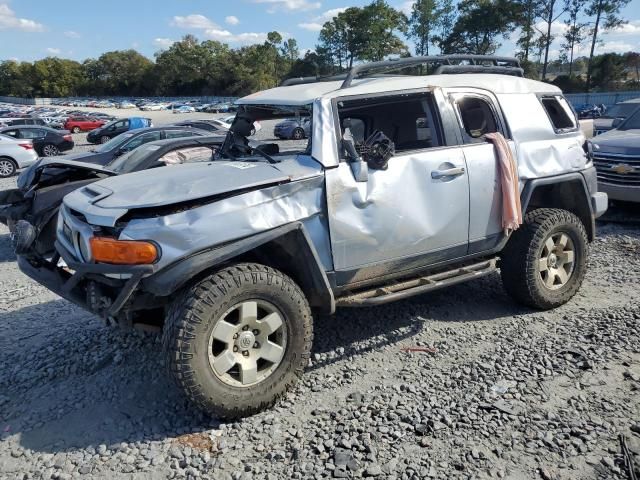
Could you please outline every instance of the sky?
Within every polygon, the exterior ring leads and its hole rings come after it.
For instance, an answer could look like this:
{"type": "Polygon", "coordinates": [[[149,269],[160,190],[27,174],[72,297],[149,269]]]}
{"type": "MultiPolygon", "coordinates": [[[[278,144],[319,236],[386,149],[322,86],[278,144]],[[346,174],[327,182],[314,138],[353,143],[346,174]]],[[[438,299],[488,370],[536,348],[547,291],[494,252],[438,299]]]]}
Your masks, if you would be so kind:
{"type": "MultiPolygon", "coordinates": [[[[222,41],[236,47],[253,43],[262,43],[269,31],[278,31],[286,38],[295,38],[302,52],[315,47],[321,25],[347,7],[364,5],[371,0],[97,0],[0,0],[0,60],[11,59],[31,61],[49,56],[55,56],[80,60],[97,56],[106,51],[133,48],[152,59],[155,52],[166,48],[186,34],[193,34],[201,40],[210,39],[222,41]]],[[[640,52],[640,0],[632,0],[622,13],[629,23],[618,29],[603,35],[604,44],[598,47],[598,53],[610,51],[620,53],[632,50],[640,52]]],[[[512,56],[515,52],[515,33],[512,39],[503,40],[503,45],[497,53],[512,56]]],[[[390,5],[409,13],[412,5],[411,0],[387,0],[390,5]]],[[[556,21],[551,32],[560,37],[565,27],[561,21],[556,21]]],[[[551,59],[558,56],[561,42],[558,38],[551,47],[551,59]]],[[[587,54],[589,47],[586,41],[578,54],[587,54]]]]}

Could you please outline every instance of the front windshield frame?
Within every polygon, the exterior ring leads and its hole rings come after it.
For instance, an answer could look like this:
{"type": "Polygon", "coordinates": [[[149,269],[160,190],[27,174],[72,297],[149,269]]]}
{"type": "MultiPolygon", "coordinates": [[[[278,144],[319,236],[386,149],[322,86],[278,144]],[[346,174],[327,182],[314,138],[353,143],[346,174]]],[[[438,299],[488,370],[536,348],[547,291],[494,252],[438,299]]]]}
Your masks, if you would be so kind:
{"type": "Polygon", "coordinates": [[[135,135],[132,133],[123,133],[116,136],[107,142],[96,147],[93,151],[97,153],[105,153],[113,150],[120,147],[127,141],[131,139],[135,135]]]}

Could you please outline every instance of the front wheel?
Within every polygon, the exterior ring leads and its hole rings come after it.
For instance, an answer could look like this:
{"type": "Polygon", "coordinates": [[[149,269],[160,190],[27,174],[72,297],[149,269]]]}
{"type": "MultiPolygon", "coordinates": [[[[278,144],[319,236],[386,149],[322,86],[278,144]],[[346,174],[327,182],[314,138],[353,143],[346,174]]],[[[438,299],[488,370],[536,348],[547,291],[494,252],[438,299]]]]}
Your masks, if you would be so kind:
{"type": "Polygon", "coordinates": [[[295,140],[299,140],[304,139],[305,135],[305,134],[304,130],[300,128],[296,128],[293,132],[292,137],[295,140]]]}
{"type": "Polygon", "coordinates": [[[302,291],[290,278],[277,270],[258,264],[239,264],[222,270],[202,280],[179,295],[171,307],[164,326],[163,344],[167,366],[177,384],[193,402],[205,412],[231,418],[250,415],[271,406],[290,388],[296,383],[308,362],[312,339],[312,315],[307,301],[302,291]]]}
{"type": "Polygon", "coordinates": [[[100,142],[102,144],[104,144],[110,141],[111,138],[109,136],[105,135],[104,135],[102,137],[101,135],[100,142]]]}
{"type": "Polygon", "coordinates": [[[550,309],[562,305],[571,299],[579,289],[586,273],[586,264],[588,253],[588,241],[584,225],[573,213],[559,209],[540,208],[527,213],[521,228],[515,231],[501,255],[501,274],[505,290],[516,300],[528,306],[539,309],[550,309]]]}

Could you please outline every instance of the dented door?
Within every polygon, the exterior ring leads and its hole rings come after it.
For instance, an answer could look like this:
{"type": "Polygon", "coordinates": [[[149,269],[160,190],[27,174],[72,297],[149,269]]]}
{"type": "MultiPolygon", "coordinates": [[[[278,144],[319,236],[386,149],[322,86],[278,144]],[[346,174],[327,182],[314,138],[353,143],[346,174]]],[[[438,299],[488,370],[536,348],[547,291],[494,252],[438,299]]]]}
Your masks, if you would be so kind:
{"type": "Polygon", "coordinates": [[[465,255],[468,243],[469,205],[469,186],[465,159],[461,147],[443,147],[395,155],[389,162],[387,171],[369,169],[367,182],[356,183],[348,163],[343,162],[336,168],[327,170],[326,175],[330,231],[335,270],[353,270],[378,264],[393,263],[393,269],[402,269],[411,262],[435,263],[439,257],[433,252],[441,252],[445,258],[458,253],[465,255]]]}

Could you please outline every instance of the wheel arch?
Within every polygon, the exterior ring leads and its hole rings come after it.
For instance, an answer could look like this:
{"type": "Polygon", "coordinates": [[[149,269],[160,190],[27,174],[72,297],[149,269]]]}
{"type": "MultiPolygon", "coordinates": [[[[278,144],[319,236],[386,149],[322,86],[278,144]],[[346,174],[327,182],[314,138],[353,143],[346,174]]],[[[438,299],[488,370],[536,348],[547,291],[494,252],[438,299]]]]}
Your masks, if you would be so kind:
{"type": "Polygon", "coordinates": [[[559,208],[569,211],[577,216],[584,225],[589,242],[593,241],[595,237],[595,217],[592,211],[590,193],[583,177],[579,172],[562,175],[530,180],[525,185],[521,195],[521,200],[523,215],[537,208],[559,208]]]}
{"type": "Polygon", "coordinates": [[[335,300],[325,271],[313,244],[303,224],[298,221],[277,228],[221,246],[203,250],[177,261],[142,281],[142,289],[160,297],[167,297],[181,288],[202,278],[225,265],[244,262],[256,262],[279,270],[293,279],[303,291],[310,305],[324,313],[333,313],[335,309],[335,300]]]}

